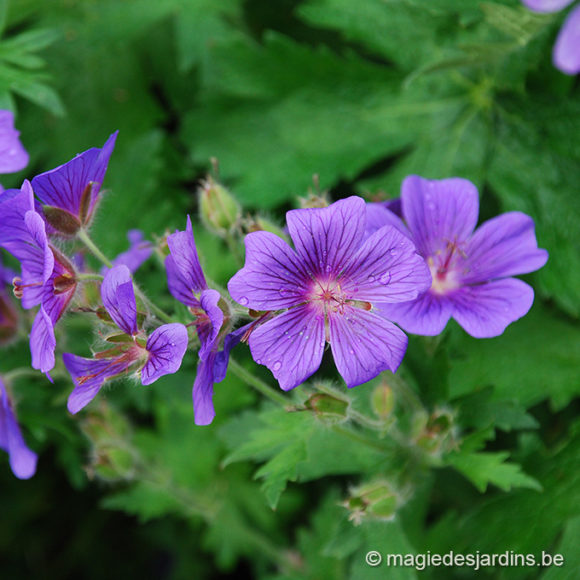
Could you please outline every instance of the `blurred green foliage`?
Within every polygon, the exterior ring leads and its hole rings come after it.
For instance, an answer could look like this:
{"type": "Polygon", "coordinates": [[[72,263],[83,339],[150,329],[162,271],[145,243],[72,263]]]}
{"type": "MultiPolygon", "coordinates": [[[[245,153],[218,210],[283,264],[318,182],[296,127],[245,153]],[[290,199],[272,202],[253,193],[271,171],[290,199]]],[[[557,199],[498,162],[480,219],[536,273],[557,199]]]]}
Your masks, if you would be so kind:
{"type": "MultiPolygon", "coordinates": [[[[194,427],[191,404],[195,357],[188,353],[182,371],[147,388],[123,383],[105,391],[86,412],[71,418],[64,406],[71,382],[57,374],[54,386],[39,378],[15,381],[19,416],[31,446],[41,454],[37,476],[29,482],[15,481],[2,458],[0,513],[1,575],[7,578],[102,578],[113,570],[124,577],[310,579],[417,578],[413,568],[370,568],[365,553],[486,552],[563,553],[568,563],[561,569],[496,568],[487,572],[494,578],[576,578],[580,552],[576,545],[580,518],[578,495],[580,363],[580,83],[553,70],[549,54],[563,14],[531,14],[516,0],[278,0],[17,0],[0,2],[0,106],[17,111],[17,126],[32,160],[27,170],[2,179],[6,188],[64,162],[89,147],[100,146],[115,129],[121,131],[106,180],[107,192],[94,228],[94,237],[110,256],[126,249],[125,230],[138,227],[151,239],[185,225],[185,214],[197,214],[196,189],[214,157],[219,160],[219,177],[248,211],[280,215],[312,187],[314,174],[335,199],[355,192],[373,200],[397,197],[403,176],[413,173],[430,178],[464,176],[479,185],[482,219],[506,210],[520,210],[534,217],[539,244],[551,253],[547,266],[528,278],[536,290],[536,302],[529,316],[509,327],[502,337],[477,341],[452,324],[440,338],[413,338],[400,374],[410,389],[389,375],[352,391],[327,384],[331,396],[348,397],[350,422],[317,414],[306,403],[319,384],[304,385],[288,396],[287,409],[266,404],[232,372],[215,390],[216,420],[210,427],[194,427]],[[358,527],[343,504],[353,486],[377,477],[387,478],[399,495],[398,511],[392,522],[372,518],[362,505],[358,527]],[[392,414],[382,418],[373,413],[372,393],[381,380],[392,386],[395,403],[392,414]],[[384,436],[394,423],[410,446],[384,436]]],[[[208,276],[223,286],[239,265],[230,248],[196,226],[196,238],[208,276]]],[[[166,308],[173,308],[161,266],[152,259],[138,272],[139,283],[166,308]]],[[[87,352],[93,340],[81,315],[66,322],[60,346],[87,352]]],[[[3,350],[0,371],[29,364],[23,342],[3,350]]],[[[431,568],[421,574],[428,578],[470,578],[470,569],[431,568]]],[[[237,355],[245,368],[253,367],[244,346],[237,355]]],[[[259,377],[272,383],[267,371],[254,368],[259,377]]]]}

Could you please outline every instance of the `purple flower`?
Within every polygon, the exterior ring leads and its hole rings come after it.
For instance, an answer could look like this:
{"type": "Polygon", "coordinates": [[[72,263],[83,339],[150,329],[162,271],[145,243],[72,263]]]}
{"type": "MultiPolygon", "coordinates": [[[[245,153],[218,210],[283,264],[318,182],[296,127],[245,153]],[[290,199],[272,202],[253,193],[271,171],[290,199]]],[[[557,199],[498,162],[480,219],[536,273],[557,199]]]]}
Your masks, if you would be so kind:
{"type": "Polygon", "coordinates": [[[429,271],[410,240],[391,226],[382,227],[365,240],[366,220],[365,203],[360,197],[349,197],[326,208],[293,210],[287,213],[288,229],[296,250],[270,232],[255,232],[246,236],[246,264],[230,281],[228,287],[233,298],[242,305],[255,310],[283,311],[251,333],[249,344],[254,361],[270,368],[284,390],[294,388],[314,373],[320,365],[326,341],[330,343],[336,366],[349,387],[367,382],[386,369],[396,371],[406,350],[407,338],[403,332],[376,312],[376,304],[384,302],[399,302],[411,300],[431,285],[429,271]]]}
{"type": "MultiPolygon", "coordinates": [[[[477,189],[469,181],[458,178],[430,181],[417,176],[410,176],[405,179],[402,186],[402,213],[408,227],[408,234],[427,263],[432,275],[431,288],[415,300],[401,304],[380,304],[381,313],[409,332],[424,335],[436,335],[442,332],[451,316],[471,335],[477,338],[495,337],[501,334],[510,323],[525,315],[532,305],[534,294],[531,286],[511,276],[532,272],[542,267],[548,258],[546,250],[538,249],[534,231],[534,221],[528,216],[519,212],[509,212],[485,222],[474,232],[478,217],[479,206],[477,189]]],[[[376,208],[369,204],[367,211],[374,212],[376,208]]]]}
{"type": "Polygon", "coordinates": [[[29,479],[36,473],[37,455],[26,446],[19,427],[7,392],[3,382],[0,378],[0,448],[8,453],[11,468],[15,476],[20,479],[29,479]]]}
{"type": "MultiPolygon", "coordinates": [[[[111,261],[114,266],[123,264],[127,266],[132,273],[136,272],[139,267],[150,257],[153,252],[153,247],[150,241],[145,240],[143,232],[136,229],[128,230],[127,237],[130,245],[128,250],[120,254],[111,261]]],[[[106,267],[103,272],[103,276],[106,272],[106,267]]]]}
{"type": "Polygon", "coordinates": [[[188,215],[186,231],[178,231],[167,237],[170,253],[165,262],[169,289],[174,298],[186,305],[195,318],[195,325],[200,340],[199,361],[192,393],[195,424],[200,425],[207,425],[211,423],[215,415],[213,403],[213,385],[222,381],[225,377],[230,351],[241,339],[247,328],[243,327],[225,337],[223,350],[219,351],[219,347],[225,320],[224,313],[220,306],[221,296],[217,290],[209,289],[200,265],[195,243],[191,221],[188,215]]]}
{"type": "MultiPolygon", "coordinates": [[[[556,68],[568,75],[577,75],[580,71],[580,4],[570,12],[561,29],[554,46],[553,55],[553,61],[556,68]]],[[[556,12],[566,7],[574,1],[572,0],[521,0],[530,10],[538,12],[556,12]]]]}
{"type": "Polygon", "coordinates": [[[20,133],[14,128],[14,117],[12,112],[7,110],[0,110],[0,174],[11,173],[19,171],[28,165],[29,158],[28,154],[25,150],[20,142],[19,137],[20,133]]]}
{"type": "Polygon", "coordinates": [[[49,243],[45,223],[35,210],[32,189],[29,182],[25,181],[21,190],[9,190],[0,195],[0,212],[3,218],[0,228],[0,247],[4,248],[21,262],[21,276],[14,278],[14,294],[21,299],[23,308],[28,309],[41,305],[31,330],[30,341],[33,367],[47,373],[54,367],[55,361],[54,352],[56,344],[54,327],[67,308],[76,291],[77,283],[75,271],[69,260],[49,243]]]}
{"type": "Polygon", "coordinates": [[[131,372],[139,373],[142,385],[149,385],[162,376],[174,373],[179,370],[188,342],[187,330],[184,325],[176,323],[166,324],[154,330],[148,337],[137,326],[137,308],[131,274],[126,265],[119,265],[108,271],[101,285],[101,297],[106,311],[115,324],[122,330],[122,334],[115,333],[107,339],[115,345],[107,350],[97,353],[93,359],[84,358],[70,353],[63,354],[63,360],[74,381],[75,387],[68,400],[68,408],[71,413],[76,413],[94,399],[106,380],[131,372]]]}
{"type": "Polygon", "coordinates": [[[110,157],[113,151],[118,132],[114,132],[107,140],[102,149],[92,148],[78,155],[70,161],[52,170],[36,176],[32,181],[32,185],[34,192],[42,204],[42,212],[45,218],[52,228],[51,232],[66,235],[74,235],[80,228],[88,226],[91,222],[97,202],[110,157]]]}

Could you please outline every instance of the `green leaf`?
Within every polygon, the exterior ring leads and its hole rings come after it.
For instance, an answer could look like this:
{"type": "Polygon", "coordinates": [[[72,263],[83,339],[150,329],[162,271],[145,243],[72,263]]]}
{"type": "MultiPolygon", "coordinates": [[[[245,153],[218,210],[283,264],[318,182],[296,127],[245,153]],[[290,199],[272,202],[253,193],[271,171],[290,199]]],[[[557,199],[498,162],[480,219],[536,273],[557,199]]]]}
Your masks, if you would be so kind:
{"type": "Polygon", "coordinates": [[[508,452],[482,452],[478,453],[459,453],[450,455],[446,458],[446,462],[465,475],[476,487],[482,493],[486,491],[488,484],[492,483],[504,491],[509,491],[513,488],[523,487],[538,490],[542,489],[540,484],[534,479],[523,473],[519,465],[505,462],[509,456],[508,452]]]}
{"type": "Polygon", "coordinates": [[[578,371],[580,360],[580,328],[564,319],[556,317],[555,313],[536,304],[528,315],[510,325],[502,335],[496,338],[484,340],[473,339],[460,330],[451,335],[451,350],[453,357],[449,379],[451,398],[462,396],[491,385],[494,389],[492,401],[513,401],[518,407],[527,408],[549,398],[554,409],[561,409],[574,397],[580,395],[580,378],[578,371]]]}
{"type": "MultiPolygon", "coordinates": [[[[307,458],[306,449],[306,442],[310,437],[315,424],[310,412],[287,412],[281,409],[272,409],[260,413],[256,418],[256,426],[249,434],[249,438],[235,449],[224,461],[224,465],[239,461],[250,459],[261,461],[268,460],[255,474],[255,478],[260,478],[264,480],[262,487],[271,508],[275,509],[282,492],[286,487],[287,481],[296,481],[298,473],[297,468],[298,464],[307,458]]],[[[239,433],[239,421],[234,421],[231,427],[222,428],[222,435],[231,442],[232,438],[231,432],[239,433]]],[[[242,420],[247,421],[248,415],[242,420]]]]}
{"type": "Polygon", "coordinates": [[[527,99],[507,100],[501,103],[504,108],[499,127],[494,155],[489,168],[489,181],[495,193],[501,201],[504,210],[518,210],[530,214],[536,221],[536,232],[540,246],[548,249],[550,256],[547,264],[537,275],[544,293],[552,297],[571,314],[576,316],[580,315],[580,220],[576,219],[580,212],[580,203],[576,185],[580,180],[580,167],[578,163],[580,152],[580,104],[576,101],[568,102],[548,97],[531,96],[527,99]]]}

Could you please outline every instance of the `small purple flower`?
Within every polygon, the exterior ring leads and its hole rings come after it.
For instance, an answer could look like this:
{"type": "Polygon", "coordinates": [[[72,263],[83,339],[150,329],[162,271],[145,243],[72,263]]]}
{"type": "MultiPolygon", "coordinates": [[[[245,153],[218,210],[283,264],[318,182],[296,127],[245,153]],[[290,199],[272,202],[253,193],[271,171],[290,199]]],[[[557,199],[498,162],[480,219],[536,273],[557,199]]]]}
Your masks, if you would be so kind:
{"type": "Polygon", "coordinates": [[[22,435],[10,400],[4,384],[0,377],[0,448],[8,453],[11,468],[15,476],[20,479],[29,479],[36,473],[37,455],[27,447],[22,435]]]}
{"type": "MultiPolygon", "coordinates": [[[[126,265],[132,273],[135,273],[144,262],[150,257],[153,252],[153,246],[151,242],[145,240],[143,232],[136,229],[128,230],[127,237],[129,244],[129,249],[122,253],[112,260],[113,267],[121,264],[126,265]]],[[[107,272],[105,267],[102,271],[103,275],[107,272]]]]}
{"type": "Polygon", "coordinates": [[[396,371],[406,350],[407,338],[403,332],[376,312],[376,305],[383,302],[399,302],[411,300],[431,285],[429,271],[410,240],[391,226],[382,227],[365,240],[366,220],[365,203],[361,198],[351,197],[321,209],[300,209],[287,212],[288,230],[296,250],[270,232],[255,232],[246,236],[246,264],[227,284],[231,295],[241,305],[257,310],[283,311],[251,333],[249,344],[254,361],[270,368],[283,390],[289,390],[302,383],[319,368],[326,342],[330,343],[335,362],[348,387],[352,387],[370,380],[386,369],[396,371]]]}
{"type": "MultiPolygon", "coordinates": [[[[408,228],[408,234],[425,260],[432,274],[431,288],[414,300],[400,304],[380,304],[381,313],[408,332],[424,335],[436,335],[442,332],[451,316],[471,335],[479,339],[501,335],[510,323],[525,315],[532,305],[534,294],[531,286],[511,276],[532,272],[540,268],[547,262],[547,251],[538,248],[534,232],[534,221],[528,216],[519,212],[509,212],[485,222],[474,232],[478,217],[479,206],[477,189],[470,181],[458,178],[430,181],[417,176],[408,176],[402,184],[402,213],[408,228]]],[[[377,209],[370,203],[366,211],[373,212],[377,209]]]]}
{"type": "Polygon", "coordinates": [[[54,327],[67,308],[75,293],[77,285],[75,270],[69,260],[49,243],[45,223],[35,210],[32,189],[29,182],[25,181],[21,190],[9,190],[0,195],[0,212],[3,218],[0,228],[0,245],[21,262],[21,276],[14,278],[14,294],[21,299],[23,308],[28,309],[41,305],[31,330],[30,341],[33,367],[47,374],[55,365],[54,351],[56,344],[54,327]]]}
{"type": "Polygon", "coordinates": [[[42,206],[42,214],[53,229],[49,232],[65,235],[74,235],[79,229],[85,228],[91,223],[110,157],[113,151],[118,132],[114,132],[107,140],[102,149],[92,148],[78,155],[68,162],[52,170],[36,176],[32,181],[32,187],[42,206]]]}
{"type": "Polygon", "coordinates": [[[70,353],[63,354],[63,360],[74,381],[75,387],[68,400],[68,408],[71,413],[76,413],[94,399],[106,380],[132,372],[139,373],[142,385],[148,385],[165,375],[175,373],[180,367],[188,342],[187,330],[184,325],[176,323],[166,324],[154,330],[148,337],[137,326],[137,308],[131,274],[126,265],[119,265],[108,271],[101,285],[101,296],[105,309],[112,320],[123,332],[107,339],[116,345],[105,351],[97,353],[93,359],[84,358],[70,353]]]}
{"type": "Polygon", "coordinates": [[[20,134],[14,127],[14,116],[12,112],[7,110],[0,110],[0,172],[1,174],[18,172],[28,164],[29,158],[28,154],[22,145],[19,139],[20,134]]]}
{"type": "Polygon", "coordinates": [[[192,394],[194,411],[194,420],[197,425],[207,425],[211,423],[215,415],[213,403],[213,385],[222,381],[225,377],[231,349],[239,342],[248,327],[243,327],[225,337],[223,350],[219,350],[225,319],[223,310],[220,306],[221,296],[217,290],[209,289],[200,265],[195,243],[191,221],[188,215],[186,231],[178,231],[168,236],[167,240],[170,252],[165,261],[169,289],[174,298],[186,305],[195,318],[195,324],[201,345],[198,355],[199,361],[192,394]]]}
{"type": "MultiPolygon", "coordinates": [[[[570,13],[566,19],[561,29],[554,46],[553,55],[553,61],[556,68],[568,75],[577,75],[580,71],[580,3],[570,13]]],[[[522,0],[523,4],[533,11],[545,13],[556,12],[570,5],[575,0],[522,0]]]]}

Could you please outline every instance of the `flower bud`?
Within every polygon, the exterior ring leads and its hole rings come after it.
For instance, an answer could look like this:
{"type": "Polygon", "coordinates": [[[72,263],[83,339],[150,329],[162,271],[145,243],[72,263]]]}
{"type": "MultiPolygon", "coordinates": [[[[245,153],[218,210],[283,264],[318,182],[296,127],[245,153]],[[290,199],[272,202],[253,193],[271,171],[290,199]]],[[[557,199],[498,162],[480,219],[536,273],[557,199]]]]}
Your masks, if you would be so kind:
{"type": "Polygon", "coordinates": [[[105,403],[101,403],[97,410],[91,413],[81,426],[83,431],[92,443],[93,447],[91,462],[89,469],[91,473],[98,477],[110,481],[133,479],[136,468],[136,455],[130,443],[131,432],[129,424],[123,416],[105,403]]]}
{"type": "Polygon", "coordinates": [[[315,414],[317,418],[325,422],[332,423],[340,422],[346,420],[347,416],[348,401],[338,397],[325,393],[314,393],[305,403],[306,408],[312,410],[315,414]]]}
{"type": "Polygon", "coordinates": [[[324,208],[330,206],[329,201],[326,192],[318,193],[316,194],[311,191],[307,197],[302,197],[298,198],[299,204],[301,209],[310,208],[324,208]]]}
{"type": "Polygon", "coordinates": [[[257,231],[266,231],[274,234],[288,241],[288,236],[280,226],[273,222],[262,216],[253,216],[244,220],[244,228],[248,234],[257,231]]]}
{"type": "Polygon", "coordinates": [[[210,176],[203,182],[199,192],[199,204],[201,217],[206,227],[210,230],[221,236],[231,231],[241,218],[241,209],[239,204],[235,198],[228,192],[229,191],[210,176]]]}
{"type": "Polygon", "coordinates": [[[451,411],[443,409],[436,409],[428,418],[424,426],[415,439],[417,445],[429,453],[438,456],[454,447],[456,442],[454,422],[454,417],[451,411]]]}
{"type": "Polygon", "coordinates": [[[373,410],[382,420],[386,420],[391,414],[395,405],[395,396],[391,387],[387,384],[383,382],[375,388],[371,396],[371,405],[373,410]]]}
{"type": "Polygon", "coordinates": [[[342,505],[350,511],[349,519],[354,522],[355,525],[359,525],[363,519],[371,519],[387,521],[392,520],[395,516],[397,509],[401,502],[399,495],[395,492],[390,484],[384,480],[377,480],[352,489],[348,498],[342,505]]]}

